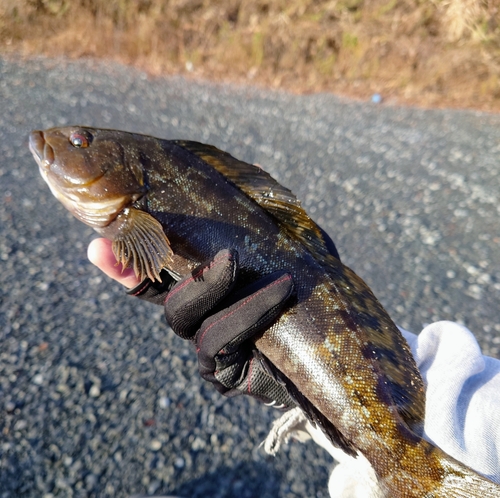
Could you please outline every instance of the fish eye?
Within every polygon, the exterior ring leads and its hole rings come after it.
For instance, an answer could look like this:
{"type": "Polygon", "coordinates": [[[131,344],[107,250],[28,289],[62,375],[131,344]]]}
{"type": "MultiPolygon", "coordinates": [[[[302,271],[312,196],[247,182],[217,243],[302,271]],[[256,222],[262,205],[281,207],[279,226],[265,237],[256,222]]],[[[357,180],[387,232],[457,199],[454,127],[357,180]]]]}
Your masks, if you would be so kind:
{"type": "Polygon", "coordinates": [[[70,134],[69,140],[72,145],[77,148],[85,148],[89,146],[92,138],[90,134],[84,131],[80,131],[82,132],[74,132],[70,134]]]}

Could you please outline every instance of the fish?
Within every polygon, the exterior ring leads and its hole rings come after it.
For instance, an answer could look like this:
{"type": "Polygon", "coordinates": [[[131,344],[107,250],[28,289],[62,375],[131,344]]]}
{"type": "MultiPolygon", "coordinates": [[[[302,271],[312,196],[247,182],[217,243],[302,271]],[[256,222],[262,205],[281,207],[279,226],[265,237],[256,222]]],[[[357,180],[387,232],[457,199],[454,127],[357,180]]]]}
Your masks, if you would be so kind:
{"type": "Polygon", "coordinates": [[[134,270],[139,279],[161,280],[164,270],[177,280],[212,258],[222,249],[232,248],[238,253],[240,270],[238,283],[245,285],[277,270],[285,270],[292,275],[296,292],[282,313],[254,342],[272,373],[287,389],[312,422],[318,425],[334,444],[350,455],[363,454],[374,468],[381,489],[387,497],[407,498],[422,497],[500,497],[500,486],[451,457],[422,437],[425,408],[425,387],[408,345],[399,330],[365,282],[341,262],[330,238],[309,216],[291,191],[279,183],[260,167],[242,161],[212,146],[185,140],[167,140],[134,133],[80,126],[70,126],[30,132],[29,145],[43,178],[56,198],[77,218],[113,242],[112,248],[118,262],[134,270]]]}

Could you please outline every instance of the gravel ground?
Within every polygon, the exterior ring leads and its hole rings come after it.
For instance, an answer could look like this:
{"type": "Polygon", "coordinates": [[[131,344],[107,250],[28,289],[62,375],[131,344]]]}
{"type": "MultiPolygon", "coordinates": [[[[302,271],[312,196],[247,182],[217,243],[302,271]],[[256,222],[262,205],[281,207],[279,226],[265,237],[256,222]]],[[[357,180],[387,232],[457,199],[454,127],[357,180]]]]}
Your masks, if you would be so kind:
{"type": "Polygon", "coordinates": [[[333,236],[343,260],[367,281],[397,323],[413,331],[434,320],[451,319],[465,323],[477,336],[485,353],[500,357],[500,257],[499,186],[500,116],[461,111],[425,111],[341,100],[330,95],[297,96],[254,89],[189,82],[181,78],[155,79],[131,68],[97,63],[39,59],[22,63],[0,60],[0,346],[0,497],[123,497],[137,493],[171,493],[186,497],[327,497],[326,482],[332,460],[312,444],[291,443],[275,458],[267,457],[259,446],[277,413],[247,399],[226,400],[197,378],[195,357],[189,346],[166,328],[161,310],[127,296],[86,261],[86,245],[96,234],[69,215],[49,193],[26,146],[29,130],[70,123],[129,130],[169,138],[185,138],[212,143],[245,160],[261,164],[298,195],[311,215],[333,236]]]}

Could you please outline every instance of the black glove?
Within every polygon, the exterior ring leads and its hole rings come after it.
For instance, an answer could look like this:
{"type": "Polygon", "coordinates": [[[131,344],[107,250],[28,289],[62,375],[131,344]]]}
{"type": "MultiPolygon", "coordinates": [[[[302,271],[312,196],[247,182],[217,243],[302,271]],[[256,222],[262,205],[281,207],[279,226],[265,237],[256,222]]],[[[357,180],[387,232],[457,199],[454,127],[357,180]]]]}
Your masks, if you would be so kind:
{"type": "Polygon", "coordinates": [[[177,283],[166,272],[162,273],[162,283],[146,280],[127,293],[157,304],[164,304],[167,321],[177,335],[185,339],[193,340],[196,346],[201,376],[212,383],[219,392],[229,397],[245,393],[267,403],[284,407],[296,406],[285,387],[273,373],[273,369],[252,343],[251,338],[262,332],[278,318],[293,291],[293,280],[287,272],[275,272],[236,292],[232,292],[238,273],[238,260],[236,251],[222,250],[209,264],[201,266],[177,283]]]}

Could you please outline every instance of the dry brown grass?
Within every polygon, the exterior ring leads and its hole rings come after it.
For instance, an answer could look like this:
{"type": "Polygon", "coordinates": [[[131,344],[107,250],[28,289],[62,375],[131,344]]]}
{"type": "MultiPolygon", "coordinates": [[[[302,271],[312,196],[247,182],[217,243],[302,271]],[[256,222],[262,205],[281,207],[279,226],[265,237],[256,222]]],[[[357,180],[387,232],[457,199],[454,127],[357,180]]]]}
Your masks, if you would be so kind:
{"type": "Polygon", "coordinates": [[[62,55],[73,57],[87,56],[113,59],[139,66],[154,74],[183,73],[214,80],[244,81],[301,92],[327,91],[365,98],[376,92],[382,94],[386,100],[428,106],[458,106],[500,111],[500,0],[201,0],[0,0],[0,45],[3,53],[62,55]]]}

